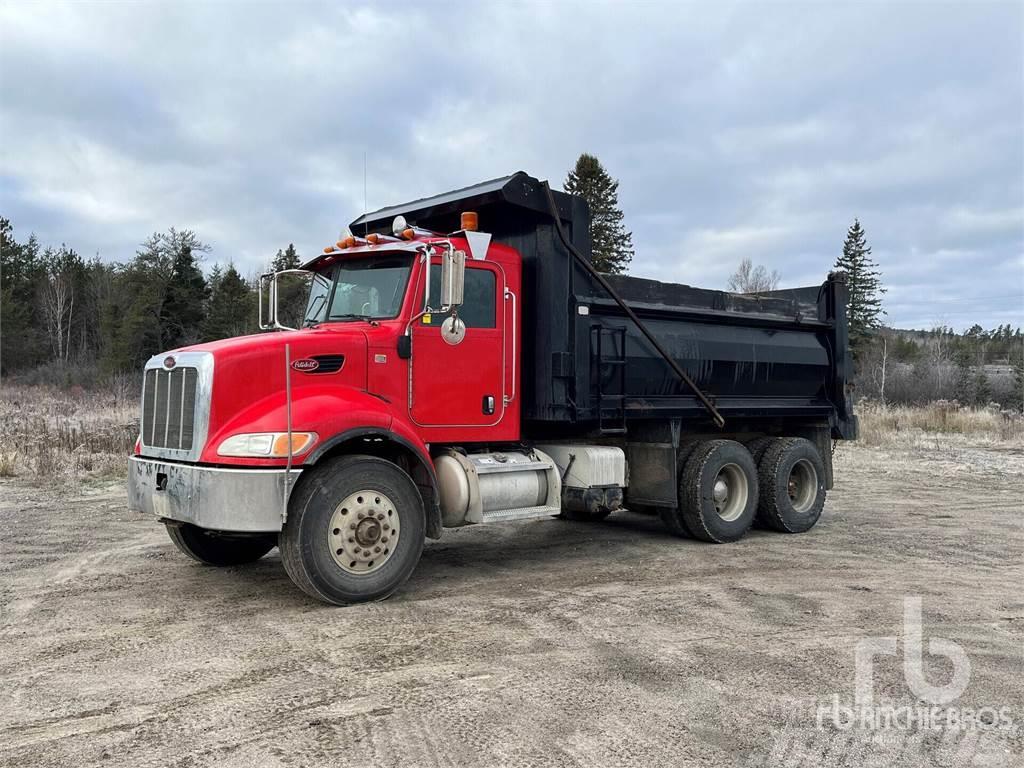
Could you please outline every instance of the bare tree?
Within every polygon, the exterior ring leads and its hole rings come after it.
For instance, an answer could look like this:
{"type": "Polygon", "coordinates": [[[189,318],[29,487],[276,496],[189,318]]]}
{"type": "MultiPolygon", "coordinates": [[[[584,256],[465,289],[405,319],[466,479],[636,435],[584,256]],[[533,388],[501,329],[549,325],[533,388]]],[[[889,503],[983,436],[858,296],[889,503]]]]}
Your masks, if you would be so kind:
{"type": "Polygon", "coordinates": [[[728,290],[735,293],[756,294],[775,290],[778,286],[780,279],[778,272],[774,270],[770,272],[762,265],[754,266],[750,258],[744,258],[736,270],[730,277],[728,283],[728,290]]]}
{"type": "Polygon", "coordinates": [[[953,399],[956,393],[957,369],[950,346],[953,335],[952,330],[940,325],[934,329],[925,341],[923,351],[914,365],[912,384],[912,389],[907,402],[924,403],[939,399],[953,399]]]}
{"type": "Polygon", "coordinates": [[[887,352],[887,340],[883,335],[882,340],[882,350],[880,366],[880,385],[879,389],[880,393],[880,400],[883,406],[885,405],[885,389],[888,357],[887,352]]]}
{"type": "Polygon", "coordinates": [[[901,386],[899,365],[894,366],[889,357],[887,335],[883,332],[864,347],[855,367],[856,377],[856,392],[859,397],[879,400],[883,406],[887,403],[887,389],[890,383],[889,378],[894,375],[894,385],[898,391],[901,386]]]}
{"type": "Polygon", "coordinates": [[[69,276],[62,272],[49,275],[43,287],[43,310],[46,318],[48,331],[57,360],[66,361],[70,355],[72,322],[74,306],[74,290],[69,276]]]}

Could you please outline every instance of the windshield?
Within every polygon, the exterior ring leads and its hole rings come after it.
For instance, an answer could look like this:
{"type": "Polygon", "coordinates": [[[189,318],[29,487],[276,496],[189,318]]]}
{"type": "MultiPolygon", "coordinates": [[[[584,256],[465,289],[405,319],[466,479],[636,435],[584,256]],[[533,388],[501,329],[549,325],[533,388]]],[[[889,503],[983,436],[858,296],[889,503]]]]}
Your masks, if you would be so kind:
{"type": "Polygon", "coordinates": [[[388,319],[396,317],[400,310],[412,263],[411,254],[369,256],[343,261],[324,273],[315,274],[311,285],[305,318],[307,324],[335,320],[360,319],[388,319]]]}

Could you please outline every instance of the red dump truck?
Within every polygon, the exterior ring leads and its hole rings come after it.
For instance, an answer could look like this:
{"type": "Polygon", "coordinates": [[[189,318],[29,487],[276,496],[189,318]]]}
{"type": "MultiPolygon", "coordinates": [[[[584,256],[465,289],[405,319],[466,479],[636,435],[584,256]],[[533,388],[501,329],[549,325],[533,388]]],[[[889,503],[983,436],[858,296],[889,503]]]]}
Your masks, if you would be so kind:
{"type": "Polygon", "coordinates": [[[590,262],[589,213],[585,202],[522,173],[367,214],[352,222],[348,236],[302,266],[310,285],[302,327],[286,328],[278,316],[279,273],[261,278],[260,322],[265,333],[176,349],[155,356],[145,365],[140,436],[129,468],[130,505],[165,525],[177,548],[204,564],[229,567],[257,560],[277,546],[289,578],[311,597],[337,604],[384,598],[404,583],[421,557],[425,538],[439,538],[445,528],[544,517],[597,521],[620,509],[660,516],[670,533],[716,543],[736,541],[755,523],[790,534],[809,530],[819,519],[832,478],[832,446],[858,434],[847,382],[851,376],[842,274],[810,288],[741,295],[596,272],[590,262]]]}

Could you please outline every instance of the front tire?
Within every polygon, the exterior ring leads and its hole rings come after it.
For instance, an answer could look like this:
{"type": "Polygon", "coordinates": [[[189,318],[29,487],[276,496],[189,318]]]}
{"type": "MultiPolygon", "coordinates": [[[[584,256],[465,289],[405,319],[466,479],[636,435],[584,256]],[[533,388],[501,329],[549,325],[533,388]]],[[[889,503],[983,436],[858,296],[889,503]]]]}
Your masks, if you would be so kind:
{"type": "Polygon", "coordinates": [[[355,455],[337,457],[305,473],[290,502],[288,518],[280,537],[281,558],[288,575],[301,590],[322,601],[338,605],[382,599],[390,595],[408,579],[421,556],[425,534],[425,514],[421,497],[411,478],[397,465],[377,457],[355,455]]]}
{"type": "Polygon", "coordinates": [[[186,523],[165,525],[169,536],[179,550],[193,559],[205,565],[221,567],[234,566],[256,561],[268,553],[277,543],[277,534],[249,536],[233,536],[220,534],[186,523]]]}

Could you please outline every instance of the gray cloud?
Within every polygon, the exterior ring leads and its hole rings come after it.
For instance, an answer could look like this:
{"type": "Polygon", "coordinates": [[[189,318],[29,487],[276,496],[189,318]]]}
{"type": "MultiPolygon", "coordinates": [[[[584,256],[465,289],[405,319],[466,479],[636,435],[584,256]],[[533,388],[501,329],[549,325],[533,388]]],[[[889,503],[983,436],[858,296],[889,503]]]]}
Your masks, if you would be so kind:
{"type": "Polygon", "coordinates": [[[291,240],[307,255],[317,251],[363,208],[363,156],[368,164],[367,203],[373,208],[522,169],[559,183],[580,150],[595,152],[621,181],[620,196],[637,249],[633,273],[720,288],[743,255],[779,271],[787,285],[819,281],[833,261],[852,217],[861,217],[886,281],[889,321],[908,327],[1024,322],[1024,11],[1019,5],[629,4],[420,4],[357,7],[332,4],[5,4],[0,6],[0,212],[12,219],[20,236],[34,230],[44,243],[68,242],[84,253],[125,260],[149,232],[173,226],[194,228],[214,249],[210,258],[254,270],[291,240]]]}

